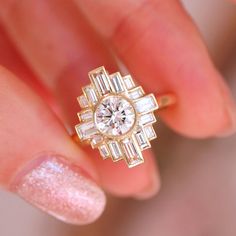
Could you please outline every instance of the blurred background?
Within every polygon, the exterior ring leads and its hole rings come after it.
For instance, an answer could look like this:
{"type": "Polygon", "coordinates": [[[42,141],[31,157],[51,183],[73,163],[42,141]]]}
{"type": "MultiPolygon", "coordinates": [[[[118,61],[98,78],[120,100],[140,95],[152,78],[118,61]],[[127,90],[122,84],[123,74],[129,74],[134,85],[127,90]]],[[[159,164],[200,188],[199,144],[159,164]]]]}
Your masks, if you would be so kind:
{"type": "MultiPolygon", "coordinates": [[[[162,187],[159,195],[150,200],[140,201],[129,199],[118,199],[108,196],[108,203],[105,213],[98,221],[88,226],[77,227],[64,224],[31,207],[20,199],[8,193],[0,192],[0,236],[72,236],[76,235],[85,236],[105,236],[109,235],[116,236],[141,236],[145,235],[152,236],[236,236],[236,135],[222,139],[218,138],[206,140],[193,140],[182,137],[172,132],[159,121],[158,130],[159,137],[154,146],[161,173],[162,187]]],[[[236,98],[236,5],[222,0],[184,0],[183,3],[196,22],[202,33],[214,62],[224,75],[236,98]]]]}

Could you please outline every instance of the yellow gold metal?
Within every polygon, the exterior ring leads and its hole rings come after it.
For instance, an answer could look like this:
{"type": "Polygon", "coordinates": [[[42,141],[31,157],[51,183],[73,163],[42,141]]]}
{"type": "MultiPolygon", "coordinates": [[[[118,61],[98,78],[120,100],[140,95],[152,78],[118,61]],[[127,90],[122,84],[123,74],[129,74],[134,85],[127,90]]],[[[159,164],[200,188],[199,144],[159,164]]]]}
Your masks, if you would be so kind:
{"type": "Polygon", "coordinates": [[[79,144],[81,143],[81,142],[77,134],[75,133],[71,135],[72,140],[79,144]]]}
{"type": "Polygon", "coordinates": [[[157,96],[156,97],[157,102],[159,107],[158,110],[169,107],[170,106],[175,104],[176,102],[176,96],[172,95],[174,94],[168,93],[166,94],[165,94],[157,96]]]}
{"type": "Polygon", "coordinates": [[[104,160],[110,158],[114,163],[124,159],[129,168],[136,166],[144,162],[142,151],[151,147],[150,141],[156,138],[156,133],[153,127],[153,123],[155,123],[156,119],[153,111],[162,109],[172,105],[176,102],[176,97],[170,93],[156,96],[153,94],[146,94],[142,87],[137,85],[130,75],[123,76],[118,72],[110,74],[106,71],[104,67],[100,67],[89,72],[90,84],[82,88],[83,94],[77,98],[82,109],[78,114],[80,123],[75,126],[76,132],[72,137],[76,143],[85,143],[90,144],[92,148],[97,148],[104,160]]]}

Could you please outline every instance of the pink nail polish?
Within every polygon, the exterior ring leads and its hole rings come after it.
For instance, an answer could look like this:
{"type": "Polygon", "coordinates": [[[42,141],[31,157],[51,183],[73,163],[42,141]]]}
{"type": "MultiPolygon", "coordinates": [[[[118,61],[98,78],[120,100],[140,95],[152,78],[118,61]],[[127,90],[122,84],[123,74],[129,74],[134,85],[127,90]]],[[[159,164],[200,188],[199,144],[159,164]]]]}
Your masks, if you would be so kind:
{"type": "Polygon", "coordinates": [[[82,170],[75,166],[70,164],[68,165],[65,161],[58,157],[49,157],[37,160],[30,164],[30,170],[24,171],[18,176],[13,187],[13,189],[17,194],[30,203],[51,215],[65,222],[73,224],[86,224],[92,222],[99,217],[103,210],[105,205],[105,196],[103,192],[93,181],[86,177],[82,170]]]}

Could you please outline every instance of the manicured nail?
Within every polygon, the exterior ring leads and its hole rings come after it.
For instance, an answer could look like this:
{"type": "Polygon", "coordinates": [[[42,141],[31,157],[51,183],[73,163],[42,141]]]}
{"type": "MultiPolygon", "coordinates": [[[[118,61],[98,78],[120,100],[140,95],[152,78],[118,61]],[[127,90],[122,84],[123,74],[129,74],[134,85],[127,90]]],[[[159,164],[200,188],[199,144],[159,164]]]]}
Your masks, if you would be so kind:
{"type": "Polygon", "coordinates": [[[55,156],[53,157],[39,158],[28,166],[23,172],[18,175],[13,185],[13,190],[20,196],[28,202],[60,220],[73,224],[84,224],[91,223],[99,217],[103,211],[106,199],[102,190],[78,167],[71,164],[67,164],[62,158],[55,156]]]}

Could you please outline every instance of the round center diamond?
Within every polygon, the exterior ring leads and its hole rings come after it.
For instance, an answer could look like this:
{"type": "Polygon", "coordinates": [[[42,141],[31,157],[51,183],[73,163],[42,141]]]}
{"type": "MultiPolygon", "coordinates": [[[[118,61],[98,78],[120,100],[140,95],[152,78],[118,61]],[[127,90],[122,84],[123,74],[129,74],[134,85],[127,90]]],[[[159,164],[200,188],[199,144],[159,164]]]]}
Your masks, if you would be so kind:
{"type": "Polygon", "coordinates": [[[133,126],[135,122],[135,112],[133,107],[129,101],[124,98],[120,96],[109,96],[105,98],[101,101],[101,102],[97,107],[96,109],[94,119],[95,117],[95,123],[97,127],[100,132],[106,135],[113,136],[117,136],[122,135],[128,132],[133,126]]]}

